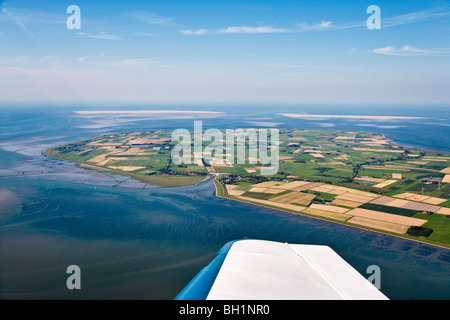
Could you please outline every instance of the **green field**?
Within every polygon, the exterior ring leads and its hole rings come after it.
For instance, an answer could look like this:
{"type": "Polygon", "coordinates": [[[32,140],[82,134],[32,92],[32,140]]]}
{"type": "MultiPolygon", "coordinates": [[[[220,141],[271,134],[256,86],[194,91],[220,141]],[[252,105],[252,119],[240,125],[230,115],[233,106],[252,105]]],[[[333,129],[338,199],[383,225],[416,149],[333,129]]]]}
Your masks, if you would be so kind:
{"type": "MultiPolygon", "coordinates": [[[[381,193],[414,192],[439,197],[448,197],[450,193],[450,184],[443,184],[438,190],[438,180],[445,176],[440,171],[450,166],[450,153],[426,151],[397,146],[383,135],[367,132],[349,132],[334,130],[314,130],[280,129],[279,162],[278,173],[267,179],[285,179],[291,177],[305,180],[326,182],[336,184],[351,183],[358,189],[381,193]],[[401,174],[402,178],[396,183],[383,188],[375,189],[373,183],[355,180],[354,177],[369,177],[383,179],[391,179],[394,174],[401,174]]],[[[125,172],[141,175],[157,175],[165,173],[172,175],[180,174],[203,175],[210,173],[226,173],[254,182],[260,176],[259,163],[251,164],[248,160],[243,164],[237,164],[235,160],[232,165],[222,166],[194,163],[177,165],[170,161],[172,149],[178,142],[171,141],[171,130],[153,130],[144,132],[125,132],[101,136],[46,150],[45,154],[51,157],[104,168],[114,167],[125,172]]],[[[210,143],[203,140],[203,148],[210,143]]]]}
{"type": "MultiPolygon", "coordinates": [[[[450,153],[410,148],[396,145],[382,134],[366,132],[350,132],[334,130],[316,130],[280,129],[278,149],[280,162],[277,173],[271,176],[262,176],[260,170],[263,165],[257,157],[255,163],[251,163],[247,149],[244,163],[238,164],[236,150],[231,154],[233,161],[229,163],[217,163],[205,161],[176,164],[171,160],[171,154],[178,141],[171,141],[172,130],[154,130],[142,132],[124,132],[105,135],[45,150],[44,154],[53,158],[70,161],[89,169],[102,171],[129,176],[146,183],[167,187],[195,184],[214,174],[220,176],[220,181],[215,181],[217,195],[229,197],[222,184],[236,185],[245,198],[266,201],[289,192],[274,194],[249,191],[253,185],[267,181],[289,182],[298,180],[347,188],[361,192],[393,197],[405,193],[442,199],[438,206],[450,208],[450,184],[442,182],[446,171],[450,166],[450,153]]],[[[427,220],[423,230],[433,229],[427,238],[405,235],[409,237],[443,245],[450,246],[450,218],[443,214],[436,213],[424,215],[410,209],[366,203],[359,208],[389,213],[406,217],[418,217],[427,220]]],[[[316,194],[314,202],[324,204],[334,202],[336,195],[325,191],[306,190],[307,193],[316,194]]],[[[307,208],[303,214],[309,215],[320,214],[328,219],[345,222],[345,215],[307,208]]],[[[256,145],[254,141],[245,141],[244,146],[256,145]]],[[[203,140],[201,147],[205,148],[211,142],[203,140]]],[[[342,205],[337,202],[340,207],[350,209],[344,201],[342,205]]],[[[223,153],[230,152],[224,146],[223,153]]],[[[286,210],[298,214],[295,210],[286,210]]],[[[185,159],[194,160],[190,157],[185,159]]]]}

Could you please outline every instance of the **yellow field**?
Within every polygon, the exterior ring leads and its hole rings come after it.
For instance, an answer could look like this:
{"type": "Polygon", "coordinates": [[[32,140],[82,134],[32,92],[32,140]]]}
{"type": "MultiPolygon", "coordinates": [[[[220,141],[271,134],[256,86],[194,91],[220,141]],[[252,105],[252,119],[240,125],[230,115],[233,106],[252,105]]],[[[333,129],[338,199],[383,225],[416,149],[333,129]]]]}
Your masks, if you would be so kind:
{"type": "Polygon", "coordinates": [[[448,174],[450,174],[450,167],[448,167],[444,169],[440,171],[440,172],[448,174]]]}
{"type": "Polygon", "coordinates": [[[234,196],[240,196],[246,192],[245,190],[236,190],[235,189],[227,191],[229,195],[234,196]]]}
{"type": "Polygon", "coordinates": [[[355,195],[369,198],[373,199],[374,198],[379,197],[379,195],[364,191],[349,188],[338,186],[327,184],[321,184],[321,185],[314,187],[309,188],[310,190],[328,193],[336,195],[343,195],[347,193],[352,193],[350,194],[355,195]]]}
{"type": "Polygon", "coordinates": [[[343,206],[355,208],[363,204],[359,202],[350,201],[348,200],[336,199],[332,201],[332,205],[343,206]]]}
{"type": "Polygon", "coordinates": [[[356,216],[348,220],[347,221],[347,222],[363,226],[382,230],[400,234],[405,234],[409,227],[404,225],[389,222],[370,219],[364,217],[360,217],[356,216]]]}
{"type": "Polygon", "coordinates": [[[441,203],[446,201],[446,199],[421,195],[406,192],[406,193],[399,194],[394,196],[394,197],[414,201],[437,205],[441,203]]]}
{"type": "Polygon", "coordinates": [[[347,192],[347,193],[342,194],[337,196],[335,199],[352,201],[353,202],[366,203],[373,200],[375,198],[373,197],[372,197],[361,195],[354,193],[347,192]]]}
{"type": "Polygon", "coordinates": [[[246,201],[255,202],[274,207],[278,207],[282,209],[286,209],[294,211],[300,212],[306,208],[301,206],[287,204],[285,203],[280,203],[272,201],[259,199],[252,198],[248,197],[240,196],[237,198],[246,201]]]}
{"type": "Polygon", "coordinates": [[[397,207],[402,208],[405,204],[409,203],[409,201],[404,199],[394,199],[384,204],[387,206],[397,207]]]}
{"type": "Polygon", "coordinates": [[[311,204],[309,207],[313,209],[315,209],[332,212],[337,213],[344,213],[350,210],[350,209],[339,207],[331,205],[315,204],[311,204]]]}
{"type": "Polygon", "coordinates": [[[450,183],[450,174],[449,174],[445,175],[445,176],[442,180],[443,183],[450,183]]]}
{"type": "Polygon", "coordinates": [[[450,208],[447,208],[443,207],[441,208],[435,212],[439,214],[450,215],[450,208]]]}
{"type": "Polygon", "coordinates": [[[263,188],[271,187],[283,184],[283,182],[277,181],[266,181],[268,182],[263,182],[258,184],[254,184],[251,186],[256,187],[265,187],[263,188]]]}
{"type": "Polygon", "coordinates": [[[403,225],[408,226],[421,226],[428,221],[426,220],[408,217],[377,211],[357,208],[346,213],[346,214],[359,217],[391,223],[403,225]]]}
{"type": "Polygon", "coordinates": [[[291,182],[280,184],[273,186],[274,188],[279,189],[290,190],[297,187],[309,184],[311,182],[303,181],[294,181],[292,182],[291,182]]]}
{"type": "Polygon", "coordinates": [[[286,203],[290,204],[291,203],[296,203],[300,204],[307,205],[315,198],[315,195],[306,193],[298,192],[291,192],[286,194],[272,198],[271,200],[277,202],[286,203]]]}
{"type": "Polygon", "coordinates": [[[129,148],[128,150],[121,152],[113,154],[116,155],[135,155],[143,151],[139,148],[129,148]]]}
{"type": "Polygon", "coordinates": [[[379,183],[375,185],[373,186],[377,188],[382,188],[394,183],[398,181],[399,180],[386,180],[386,181],[379,183]]]}
{"type": "Polygon", "coordinates": [[[440,209],[440,207],[435,205],[428,204],[416,202],[408,200],[400,199],[396,199],[386,203],[385,205],[390,206],[413,210],[418,211],[422,211],[435,212],[440,209]]]}
{"type": "Polygon", "coordinates": [[[323,183],[315,182],[311,182],[291,189],[293,191],[303,191],[308,190],[313,188],[325,184],[323,183]]]}
{"type": "Polygon", "coordinates": [[[137,166],[108,166],[108,168],[120,170],[129,172],[145,168],[147,167],[137,166]]]}
{"type": "Polygon", "coordinates": [[[250,189],[249,192],[261,193],[267,190],[268,190],[268,188],[258,187],[254,187],[250,189]]]}
{"type": "Polygon", "coordinates": [[[371,201],[370,203],[382,205],[384,205],[389,202],[393,200],[394,200],[394,198],[387,196],[382,196],[378,198],[371,201]]]}
{"type": "Polygon", "coordinates": [[[429,204],[436,205],[440,204],[446,201],[447,200],[439,198],[433,197],[429,197],[429,198],[421,202],[423,202],[429,204]]]}
{"type": "Polygon", "coordinates": [[[264,190],[263,193],[273,194],[277,194],[285,191],[286,190],[272,188],[268,188],[265,192],[264,190]]]}
{"type": "Polygon", "coordinates": [[[380,183],[385,181],[386,179],[377,178],[367,177],[356,177],[355,180],[367,181],[369,182],[380,183]]]}
{"type": "Polygon", "coordinates": [[[324,156],[322,154],[318,153],[311,153],[310,155],[317,158],[324,158],[324,156]]]}
{"type": "Polygon", "coordinates": [[[328,211],[320,210],[311,208],[307,208],[302,211],[302,212],[321,217],[328,218],[340,221],[346,221],[350,218],[352,218],[349,215],[341,214],[328,211]]]}

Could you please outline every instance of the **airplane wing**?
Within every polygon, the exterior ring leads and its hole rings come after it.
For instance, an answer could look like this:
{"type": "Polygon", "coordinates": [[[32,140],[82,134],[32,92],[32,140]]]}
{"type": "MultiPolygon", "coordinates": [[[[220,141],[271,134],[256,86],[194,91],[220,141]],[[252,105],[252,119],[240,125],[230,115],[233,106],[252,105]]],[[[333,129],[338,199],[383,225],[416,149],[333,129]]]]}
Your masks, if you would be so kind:
{"type": "Polygon", "coordinates": [[[387,300],[388,298],[334,251],[329,246],[315,245],[291,244],[271,241],[243,239],[229,242],[222,247],[212,262],[198,273],[191,281],[174,299],[179,300],[342,300],[387,300]]]}

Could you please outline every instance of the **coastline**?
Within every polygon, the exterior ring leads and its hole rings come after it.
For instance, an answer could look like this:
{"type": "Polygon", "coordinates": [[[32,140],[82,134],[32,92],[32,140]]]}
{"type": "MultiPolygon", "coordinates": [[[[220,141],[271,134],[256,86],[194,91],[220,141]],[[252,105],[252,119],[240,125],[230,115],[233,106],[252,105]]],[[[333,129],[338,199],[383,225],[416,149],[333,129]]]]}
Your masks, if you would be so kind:
{"type": "Polygon", "coordinates": [[[430,241],[413,238],[408,236],[391,233],[367,227],[361,226],[324,218],[324,217],[315,216],[310,214],[299,212],[293,212],[285,209],[263,205],[259,203],[255,203],[253,202],[240,200],[236,198],[228,197],[224,195],[220,195],[218,189],[217,184],[221,185],[221,187],[224,191],[223,185],[216,179],[213,180],[213,184],[215,188],[215,196],[224,199],[257,206],[270,209],[279,211],[291,214],[303,216],[309,218],[316,219],[328,222],[333,223],[364,230],[395,237],[405,240],[409,240],[417,242],[423,244],[430,245],[436,247],[450,250],[450,246],[446,246],[442,244],[435,243],[430,241]]]}
{"type": "MultiPolygon", "coordinates": [[[[40,152],[45,156],[49,158],[61,161],[66,161],[75,165],[79,168],[86,170],[90,170],[109,174],[116,175],[126,176],[137,181],[145,184],[154,188],[171,188],[187,186],[192,185],[196,185],[200,183],[205,181],[211,177],[207,175],[202,179],[194,183],[180,184],[168,185],[164,185],[154,184],[150,183],[152,179],[148,175],[148,179],[144,176],[120,170],[112,169],[79,162],[70,161],[70,160],[53,157],[48,153],[48,149],[49,150],[56,147],[51,147],[40,152]]],[[[181,176],[171,176],[171,177],[191,178],[191,180],[193,176],[181,176]]],[[[166,177],[161,175],[156,177],[166,177]]]]}
{"type": "MultiPolygon", "coordinates": [[[[77,162],[59,158],[52,157],[50,150],[55,147],[42,150],[42,154],[50,158],[66,161],[76,164],[76,166],[83,169],[104,172],[109,174],[126,176],[150,186],[161,188],[173,188],[187,186],[194,186],[200,183],[213,179],[213,183],[215,188],[215,196],[227,199],[259,206],[284,212],[321,220],[347,226],[379,233],[430,245],[447,249],[450,249],[450,245],[446,243],[437,242],[433,240],[429,240],[415,237],[410,235],[395,233],[388,230],[382,230],[373,228],[370,226],[358,225],[344,221],[335,220],[331,217],[319,216],[310,213],[290,210],[285,208],[254,202],[250,200],[238,199],[232,196],[228,196],[225,187],[217,180],[218,176],[214,177],[214,175],[209,174],[199,179],[195,179],[195,183],[186,181],[180,184],[179,179],[177,182],[176,177],[181,177],[182,180],[188,180],[193,176],[175,175],[156,175],[157,179],[166,181],[164,185],[152,183],[150,177],[155,177],[155,175],[149,176],[144,176],[137,174],[120,170],[97,166],[80,162],[77,162]],[[169,182],[169,181],[172,176],[174,180],[169,182]],[[218,183],[221,186],[219,191],[218,183]]],[[[403,146],[386,136],[385,136],[393,145],[403,146]]],[[[411,147],[405,146],[407,148],[411,147]]],[[[429,150],[433,151],[437,150],[429,150]]]]}

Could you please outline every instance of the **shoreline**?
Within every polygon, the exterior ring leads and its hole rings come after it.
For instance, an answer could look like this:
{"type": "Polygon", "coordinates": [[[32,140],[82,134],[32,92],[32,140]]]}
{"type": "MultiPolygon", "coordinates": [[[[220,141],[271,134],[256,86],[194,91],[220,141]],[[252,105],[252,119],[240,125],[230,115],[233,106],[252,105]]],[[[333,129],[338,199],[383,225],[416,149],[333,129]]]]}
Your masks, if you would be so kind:
{"type": "MultiPolygon", "coordinates": [[[[431,240],[416,238],[410,235],[395,233],[388,230],[381,230],[373,228],[369,226],[357,225],[343,221],[335,220],[331,217],[316,216],[310,213],[293,211],[284,208],[262,204],[255,202],[237,199],[231,196],[228,196],[225,188],[217,179],[219,175],[209,174],[205,175],[202,179],[193,183],[181,184],[177,181],[168,182],[167,185],[155,184],[149,180],[136,174],[108,168],[100,167],[84,163],[61,159],[50,156],[49,151],[55,147],[53,147],[42,151],[42,154],[50,158],[73,163],[78,167],[87,170],[91,170],[99,172],[104,172],[108,174],[126,176],[139,182],[158,188],[172,188],[194,186],[204,182],[212,180],[215,188],[215,196],[244,203],[255,205],[288,213],[339,224],[391,236],[437,247],[441,248],[450,249],[450,246],[445,243],[441,243],[431,240]],[[223,190],[219,192],[217,183],[222,185],[223,190]]],[[[417,151],[436,151],[438,150],[418,149],[413,147],[400,144],[396,142],[388,136],[383,134],[384,137],[389,140],[389,143],[395,145],[413,149],[417,149],[417,151]]],[[[169,179],[178,175],[158,175],[157,179],[164,180],[169,179]]],[[[181,175],[183,177],[190,177],[181,175]]]]}
{"type": "Polygon", "coordinates": [[[395,237],[399,238],[403,240],[408,240],[417,242],[421,244],[425,244],[439,248],[450,250],[450,246],[447,246],[417,239],[412,238],[396,234],[374,229],[342,222],[332,220],[321,217],[317,217],[313,215],[302,213],[300,212],[296,213],[282,209],[283,208],[277,208],[255,203],[232,198],[218,194],[218,189],[216,183],[219,183],[223,188],[222,184],[214,179],[213,183],[215,190],[215,196],[224,199],[252,205],[259,207],[275,210],[282,212],[288,213],[294,215],[298,215],[312,219],[316,219],[328,222],[355,228],[367,231],[369,231],[381,234],[395,237]]]}
{"type": "MultiPolygon", "coordinates": [[[[150,183],[144,179],[139,179],[139,175],[119,170],[111,169],[83,163],[79,162],[74,162],[69,160],[52,157],[47,151],[55,147],[52,147],[41,151],[41,154],[51,159],[61,161],[65,161],[72,164],[81,169],[88,171],[92,171],[104,173],[112,175],[116,175],[125,176],[136,181],[136,182],[143,183],[153,188],[150,189],[161,189],[183,187],[190,186],[194,186],[201,183],[206,181],[214,177],[210,175],[206,175],[203,179],[192,184],[186,184],[170,186],[163,186],[155,184],[150,183]]],[[[193,176],[173,175],[169,175],[172,177],[191,177],[193,176]]],[[[143,189],[141,188],[127,188],[130,189],[143,189]]]]}

